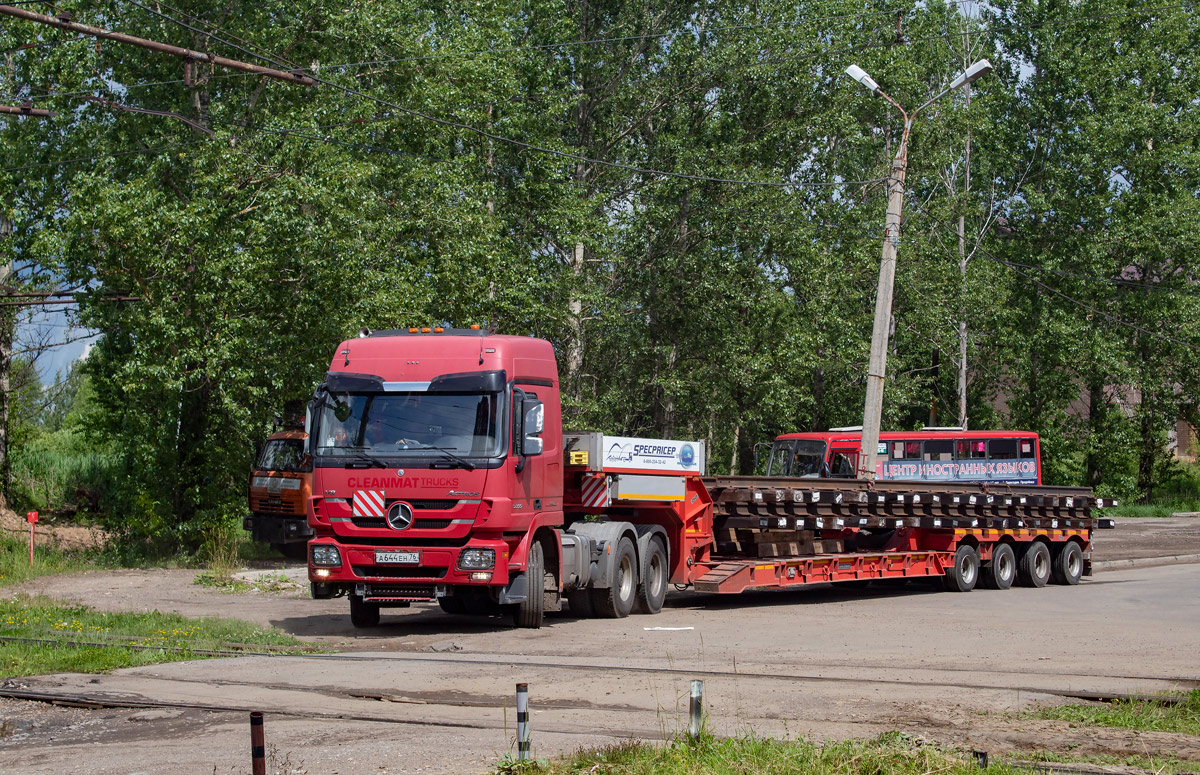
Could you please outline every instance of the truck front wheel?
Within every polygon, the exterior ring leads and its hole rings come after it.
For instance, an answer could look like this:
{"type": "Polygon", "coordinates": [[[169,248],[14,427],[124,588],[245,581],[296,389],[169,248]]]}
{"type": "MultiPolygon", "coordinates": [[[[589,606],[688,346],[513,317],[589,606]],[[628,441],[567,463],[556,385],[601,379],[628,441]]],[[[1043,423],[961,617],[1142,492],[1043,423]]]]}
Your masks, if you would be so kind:
{"type": "Polygon", "coordinates": [[[643,560],[641,578],[637,588],[634,611],[640,614],[655,614],[662,610],[667,590],[667,555],[660,541],[653,538],[648,541],[646,554],[643,560]]]}
{"type": "Polygon", "coordinates": [[[517,627],[536,629],[541,627],[544,619],[544,557],[541,543],[534,541],[530,547],[526,571],[526,597],[524,601],[517,604],[514,613],[514,622],[517,627]]]}
{"type": "Polygon", "coordinates": [[[592,590],[592,602],[595,615],[602,618],[623,618],[629,615],[633,607],[638,581],[636,554],[632,541],[627,537],[622,537],[617,545],[614,560],[615,566],[611,587],[592,590]]]}
{"type": "Polygon", "coordinates": [[[357,628],[369,628],[377,626],[380,621],[380,604],[368,602],[358,595],[350,595],[350,615],[353,626],[357,628]]]}

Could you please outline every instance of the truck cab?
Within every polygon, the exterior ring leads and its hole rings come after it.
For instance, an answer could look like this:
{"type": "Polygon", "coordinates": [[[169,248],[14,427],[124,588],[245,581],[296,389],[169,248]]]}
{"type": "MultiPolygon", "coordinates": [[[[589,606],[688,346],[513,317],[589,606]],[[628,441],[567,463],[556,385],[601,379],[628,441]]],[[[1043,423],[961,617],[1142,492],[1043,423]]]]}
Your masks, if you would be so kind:
{"type": "Polygon", "coordinates": [[[249,513],[243,520],[243,528],[250,532],[254,540],[267,543],[287,557],[294,559],[305,559],[307,541],[313,534],[307,520],[308,505],[311,498],[311,462],[306,453],[307,435],[302,428],[292,428],[272,433],[264,443],[248,482],[247,493],[249,513]]]}
{"type": "Polygon", "coordinates": [[[430,328],[368,332],[340,344],[310,406],[313,488],[307,518],[314,535],[309,547],[309,574],[314,598],[348,596],[355,626],[377,624],[381,607],[407,607],[411,602],[436,600],[449,612],[483,612],[506,605],[518,606],[533,596],[557,597],[559,530],[563,523],[562,433],[558,375],[552,346],[544,340],[494,334],[476,327],[469,329],[430,328]]]}

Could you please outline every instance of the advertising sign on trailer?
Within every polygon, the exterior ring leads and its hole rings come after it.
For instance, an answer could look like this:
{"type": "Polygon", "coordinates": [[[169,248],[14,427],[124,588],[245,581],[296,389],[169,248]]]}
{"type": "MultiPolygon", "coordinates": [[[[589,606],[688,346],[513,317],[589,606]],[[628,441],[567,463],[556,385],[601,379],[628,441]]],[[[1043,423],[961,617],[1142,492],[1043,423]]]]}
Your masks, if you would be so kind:
{"type": "Polygon", "coordinates": [[[651,439],[609,436],[605,435],[602,442],[603,463],[605,468],[620,468],[656,471],[703,473],[703,446],[693,442],[659,439],[651,439]]]}

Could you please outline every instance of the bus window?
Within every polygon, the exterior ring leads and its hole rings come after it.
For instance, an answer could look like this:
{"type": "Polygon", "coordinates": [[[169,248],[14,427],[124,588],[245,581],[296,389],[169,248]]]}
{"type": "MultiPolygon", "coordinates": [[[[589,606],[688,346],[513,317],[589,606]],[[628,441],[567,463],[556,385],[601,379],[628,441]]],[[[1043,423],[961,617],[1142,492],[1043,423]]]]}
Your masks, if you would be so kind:
{"type": "Polygon", "coordinates": [[[986,441],[975,439],[973,440],[960,440],[956,441],[956,452],[955,457],[960,460],[975,459],[982,459],[986,457],[986,441]]]}
{"type": "Polygon", "coordinates": [[[993,459],[1017,459],[1017,439],[993,439],[989,441],[989,457],[993,459]]]}
{"type": "Polygon", "coordinates": [[[1035,457],[1034,446],[1034,439],[1020,439],[1018,446],[1019,457],[1025,459],[1031,459],[1035,457]]]}
{"type": "Polygon", "coordinates": [[[853,478],[856,476],[857,452],[842,450],[835,450],[832,455],[829,476],[836,478],[853,478]]]}
{"type": "Polygon", "coordinates": [[[917,441],[893,441],[891,444],[891,451],[890,458],[893,460],[917,460],[921,459],[921,442],[917,441]]]}
{"type": "Polygon", "coordinates": [[[929,461],[933,460],[937,461],[952,460],[953,442],[947,439],[938,439],[924,441],[924,460],[929,461]]]}

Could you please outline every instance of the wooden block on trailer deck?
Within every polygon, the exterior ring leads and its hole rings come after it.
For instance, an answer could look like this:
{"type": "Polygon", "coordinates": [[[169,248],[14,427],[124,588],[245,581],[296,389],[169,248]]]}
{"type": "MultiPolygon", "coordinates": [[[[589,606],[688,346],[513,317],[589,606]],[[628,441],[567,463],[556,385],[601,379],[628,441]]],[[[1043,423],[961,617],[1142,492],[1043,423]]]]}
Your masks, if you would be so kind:
{"type": "Polygon", "coordinates": [[[778,542],[774,543],[760,543],[756,545],[757,556],[761,558],[770,557],[797,556],[800,552],[801,544],[796,542],[778,542]]]}
{"type": "Polygon", "coordinates": [[[812,552],[803,552],[806,554],[836,554],[844,552],[844,541],[841,539],[817,539],[806,546],[811,546],[812,552]]]}

